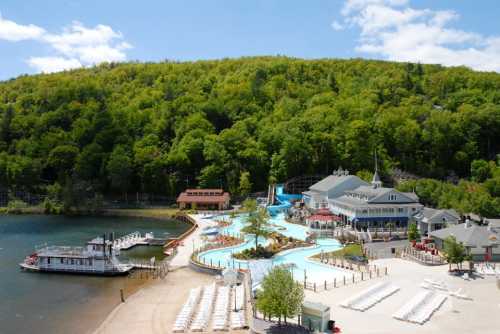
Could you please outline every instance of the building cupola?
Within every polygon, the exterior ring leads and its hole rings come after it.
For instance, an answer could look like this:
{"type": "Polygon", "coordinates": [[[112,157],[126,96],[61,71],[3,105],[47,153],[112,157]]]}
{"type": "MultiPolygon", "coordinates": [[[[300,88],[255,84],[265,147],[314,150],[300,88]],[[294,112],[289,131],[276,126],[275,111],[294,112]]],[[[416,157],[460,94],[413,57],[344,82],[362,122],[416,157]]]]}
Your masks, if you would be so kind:
{"type": "Polygon", "coordinates": [[[373,187],[374,188],[378,188],[382,187],[382,183],[380,177],[378,173],[378,169],[377,154],[375,150],[375,170],[373,176],[372,182],[371,183],[373,187]]]}

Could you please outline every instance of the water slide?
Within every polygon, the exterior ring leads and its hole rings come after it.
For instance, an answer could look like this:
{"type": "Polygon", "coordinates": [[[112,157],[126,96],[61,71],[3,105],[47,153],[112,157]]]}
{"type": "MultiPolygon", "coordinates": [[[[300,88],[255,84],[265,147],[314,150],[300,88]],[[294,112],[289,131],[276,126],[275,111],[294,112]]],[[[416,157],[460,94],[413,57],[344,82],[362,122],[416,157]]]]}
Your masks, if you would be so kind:
{"type": "Polygon", "coordinates": [[[277,204],[272,205],[268,205],[267,209],[269,214],[272,216],[278,215],[276,214],[287,211],[288,209],[292,207],[291,200],[302,200],[302,194],[287,194],[283,192],[284,188],[283,183],[275,186],[271,185],[269,193],[275,193],[275,201],[277,204]]]}

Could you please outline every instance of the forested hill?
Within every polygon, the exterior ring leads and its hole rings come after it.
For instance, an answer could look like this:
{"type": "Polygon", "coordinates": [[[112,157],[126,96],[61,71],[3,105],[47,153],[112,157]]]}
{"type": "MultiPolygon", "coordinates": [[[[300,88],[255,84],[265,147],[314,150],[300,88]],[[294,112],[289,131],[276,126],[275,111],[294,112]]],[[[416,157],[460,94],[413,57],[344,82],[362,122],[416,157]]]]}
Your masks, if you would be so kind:
{"type": "MultiPolygon", "coordinates": [[[[0,84],[0,182],[4,187],[41,192],[50,184],[86,181],[101,193],[139,191],[174,195],[187,186],[217,187],[221,185],[233,192],[247,191],[249,178],[253,190],[264,189],[270,178],[281,181],[297,175],[330,172],[339,165],[353,172],[373,169],[373,152],[376,147],[386,174],[394,167],[422,176],[443,179],[452,175],[469,179],[473,160],[495,160],[500,147],[500,74],[475,72],[465,68],[445,68],[440,66],[359,60],[306,60],[278,57],[261,57],[187,63],[113,64],[48,75],[24,76],[0,84]]],[[[491,163],[488,172],[481,182],[494,176],[496,164],[491,163]]]]}

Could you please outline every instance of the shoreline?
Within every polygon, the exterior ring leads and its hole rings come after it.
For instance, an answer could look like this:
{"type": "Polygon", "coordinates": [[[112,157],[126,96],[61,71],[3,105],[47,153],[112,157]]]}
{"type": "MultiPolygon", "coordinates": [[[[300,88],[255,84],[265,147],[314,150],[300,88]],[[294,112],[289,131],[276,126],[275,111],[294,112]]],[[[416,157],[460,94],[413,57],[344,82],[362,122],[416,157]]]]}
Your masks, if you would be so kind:
{"type": "Polygon", "coordinates": [[[70,214],[54,214],[46,213],[43,207],[34,206],[25,208],[18,209],[14,212],[7,212],[7,207],[0,207],[0,216],[5,215],[11,215],[15,216],[20,215],[33,215],[56,216],[79,217],[121,217],[144,218],[165,220],[168,219],[174,219],[176,215],[182,212],[178,209],[166,208],[167,207],[130,209],[103,209],[102,211],[93,213],[86,213],[86,212],[70,214]]]}

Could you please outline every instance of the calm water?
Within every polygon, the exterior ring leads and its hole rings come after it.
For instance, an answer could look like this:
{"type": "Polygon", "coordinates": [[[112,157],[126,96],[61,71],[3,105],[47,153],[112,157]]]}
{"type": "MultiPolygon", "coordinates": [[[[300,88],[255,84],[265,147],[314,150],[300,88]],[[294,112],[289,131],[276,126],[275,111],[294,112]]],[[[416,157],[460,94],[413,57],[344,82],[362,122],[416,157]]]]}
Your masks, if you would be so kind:
{"type": "MultiPolygon", "coordinates": [[[[88,333],[95,329],[119,301],[119,290],[132,291],[143,283],[140,279],[120,277],[100,277],[22,272],[17,264],[22,262],[25,256],[33,252],[34,246],[44,243],[59,245],[83,246],[86,241],[104,233],[114,231],[116,237],[136,231],[144,232],[152,232],[159,237],[165,234],[176,236],[187,230],[188,226],[180,222],[138,218],[90,217],[80,217],[76,218],[41,216],[0,216],[0,333],[88,333]]],[[[149,259],[152,255],[162,259],[161,247],[143,246],[121,253],[125,256],[131,258],[149,259]]]]}

